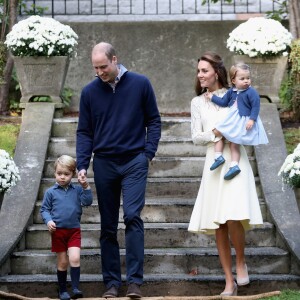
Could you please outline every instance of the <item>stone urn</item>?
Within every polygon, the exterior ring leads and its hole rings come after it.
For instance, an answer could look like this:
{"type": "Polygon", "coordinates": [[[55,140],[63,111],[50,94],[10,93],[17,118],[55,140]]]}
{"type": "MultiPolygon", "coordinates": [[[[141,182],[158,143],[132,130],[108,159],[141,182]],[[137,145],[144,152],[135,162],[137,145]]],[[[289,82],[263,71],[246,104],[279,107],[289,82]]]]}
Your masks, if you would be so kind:
{"type": "Polygon", "coordinates": [[[282,56],[274,58],[267,59],[263,58],[252,58],[248,56],[244,55],[233,55],[233,63],[243,62],[249,65],[251,70],[251,76],[252,86],[258,91],[260,95],[266,97],[273,103],[279,104],[279,95],[278,95],[281,84],[282,81],[287,69],[287,57],[282,56]]]}
{"type": "Polygon", "coordinates": [[[68,56],[52,56],[48,57],[40,56],[26,56],[24,57],[14,56],[14,61],[19,82],[22,98],[21,96],[20,102],[29,102],[32,97],[37,96],[49,96],[52,102],[61,103],[62,101],[61,97],[69,65],[70,60],[68,56]]]}

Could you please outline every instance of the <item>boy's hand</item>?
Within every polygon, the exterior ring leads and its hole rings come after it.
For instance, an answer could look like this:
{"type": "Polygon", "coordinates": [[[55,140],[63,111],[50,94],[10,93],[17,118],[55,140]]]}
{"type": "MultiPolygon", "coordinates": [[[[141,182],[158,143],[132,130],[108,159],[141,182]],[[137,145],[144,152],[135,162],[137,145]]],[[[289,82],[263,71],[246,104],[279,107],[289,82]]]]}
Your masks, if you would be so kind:
{"type": "Polygon", "coordinates": [[[246,129],[249,130],[253,127],[254,123],[254,122],[255,121],[250,119],[247,123],[246,125],[246,129]]]}
{"type": "Polygon", "coordinates": [[[52,220],[48,222],[47,225],[49,231],[52,232],[56,231],[56,225],[52,220]]]}

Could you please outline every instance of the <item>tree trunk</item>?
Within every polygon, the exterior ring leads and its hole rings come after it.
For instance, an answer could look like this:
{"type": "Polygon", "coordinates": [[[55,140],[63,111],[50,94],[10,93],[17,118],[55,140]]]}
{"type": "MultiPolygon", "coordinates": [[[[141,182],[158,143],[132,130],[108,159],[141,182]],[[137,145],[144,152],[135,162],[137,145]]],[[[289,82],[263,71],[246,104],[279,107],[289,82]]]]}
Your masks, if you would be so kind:
{"type": "MultiPolygon", "coordinates": [[[[4,83],[0,87],[0,115],[4,115],[8,114],[9,110],[9,90],[11,79],[13,69],[13,65],[14,65],[12,56],[8,53],[7,54],[7,60],[3,75],[4,79],[4,83]]],[[[10,31],[17,20],[17,14],[18,0],[10,0],[9,3],[8,15],[9,23],[9,27],[8,25],[9,31],[10,31]]],[[[5,39],[5,34],[6,32],[4,31],[2,36],[1,37],[2,41],[6,40],[5,39]]],[[[4,26],[4,24],[1,25],[4,26]]],[[[5,0],[4,3],[6,2],[5,0]]]]}
{"type": "Polygon", "coordinates": [[[300,38],[300,0],[289,0],[288,8],[289,12],[289,27],[290,31],[292,34],[294,39],[296,39],[300,38]]]}

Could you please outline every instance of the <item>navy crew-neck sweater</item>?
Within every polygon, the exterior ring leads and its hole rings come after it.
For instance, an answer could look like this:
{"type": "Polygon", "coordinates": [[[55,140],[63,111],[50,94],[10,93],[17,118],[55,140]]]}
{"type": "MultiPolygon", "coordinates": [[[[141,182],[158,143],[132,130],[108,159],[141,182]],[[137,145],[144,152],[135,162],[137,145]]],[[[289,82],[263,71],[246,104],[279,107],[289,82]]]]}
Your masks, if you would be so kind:
{"type": "Polygon", "coordinates": [[[132,156],[142,152],[151,160],[155,155],[161,134],[161,120],[156,101],[154,92],[150,82],[147,77],[139,74],[127,71],[121,78],[114,89],[107,83],[98,78],[93,81],[83,88],[80,100],[79,119],[77,131],[76,156],[78,170],[88,169],[92,153],[98,156],[106,158],[124,158],[132,156]]]}

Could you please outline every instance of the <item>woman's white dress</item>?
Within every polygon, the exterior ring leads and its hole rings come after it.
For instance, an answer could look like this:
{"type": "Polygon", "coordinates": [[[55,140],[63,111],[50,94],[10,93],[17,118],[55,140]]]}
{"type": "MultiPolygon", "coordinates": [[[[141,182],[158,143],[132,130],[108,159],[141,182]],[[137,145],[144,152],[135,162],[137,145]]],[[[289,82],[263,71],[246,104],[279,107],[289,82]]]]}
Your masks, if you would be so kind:
{"type": "MultiPolygon", "coordinates": [[[[212,131],[215,127],[215,124],[225,118],[228,112],[228,107],[220,107],[205,98],[203,94],[194,98],[191,103],[191,128],[193,143],[207,146],[206,157],[200,186],[189,224],[188,231],[209,234],[215,234],[215,229],[219,228],[219,224],[224,224],[228,220],[240,220],[245,230],[258,226],[262,226],[263,222],[253,174],[245,149],[241,144],[240,149],[241,155],[239,165],[242,171],[239,175],[228,181],[224,179],[224,175],[228,171],[230,162],[230,149],[226,142],[223,153],[226,162],[214,171],[210,171],[210,167],[214,160],[214,143],[221,138],[216,138],[212,131]]],[[[222,97],[225,94],[226,88],[213,92],[218,96],[222,97]]]]}

